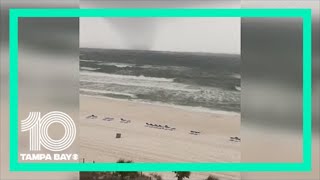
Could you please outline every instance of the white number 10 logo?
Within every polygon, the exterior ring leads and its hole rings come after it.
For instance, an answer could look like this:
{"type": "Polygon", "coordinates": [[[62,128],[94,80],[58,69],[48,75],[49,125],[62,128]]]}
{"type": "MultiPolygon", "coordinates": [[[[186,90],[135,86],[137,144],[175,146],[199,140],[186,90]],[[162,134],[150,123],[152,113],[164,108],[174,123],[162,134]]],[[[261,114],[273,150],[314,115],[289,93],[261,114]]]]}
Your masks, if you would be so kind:
{"type": "Polygon", "coordinates": [[[65,113],[58,111],[53,111],[46,114],[41,118],[41,112],[30,112],[28,117],[24,120],[22,120],[21,125],[21,132],[30,131],[30,151],[40,151],[42,146],[48,150],[53,151],[62,151],[66,149],[71,146],[76,136],[76,127],[74,122],[70,116],[65,113]],[[54,123],[59,123],[63,126],[65,130],[65,134],[61,139],[57,140],[50,138],[48,134],[48,130],[49,126],[54,123]]]}

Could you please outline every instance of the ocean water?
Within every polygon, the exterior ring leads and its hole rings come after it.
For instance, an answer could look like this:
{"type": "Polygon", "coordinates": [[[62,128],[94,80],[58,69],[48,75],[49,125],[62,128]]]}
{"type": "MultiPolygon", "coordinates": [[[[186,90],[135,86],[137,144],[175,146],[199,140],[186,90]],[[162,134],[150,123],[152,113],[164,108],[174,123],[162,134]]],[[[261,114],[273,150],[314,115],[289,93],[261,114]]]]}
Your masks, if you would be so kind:
{"type": "Polygon", "coordinates": [[[240,112],[241,75],[240,74],[240,55],[233,55],[202,53],[150,51],[134,50],[91,49],[85,48],[80,48],[80,94],[94,96],[108,97],[153,103],[158,103],[199,108],[203,108],[213,110],[240,112]]]}

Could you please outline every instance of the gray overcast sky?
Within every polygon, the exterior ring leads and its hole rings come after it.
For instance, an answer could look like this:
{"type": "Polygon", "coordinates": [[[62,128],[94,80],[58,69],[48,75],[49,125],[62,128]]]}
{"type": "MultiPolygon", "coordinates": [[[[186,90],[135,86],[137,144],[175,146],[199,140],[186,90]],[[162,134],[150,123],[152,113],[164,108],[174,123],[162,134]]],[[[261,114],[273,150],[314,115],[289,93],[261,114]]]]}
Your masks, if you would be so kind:
{"type": "MultiPolygon", "coordinates": [[[[93,18],[80,18],[80,47],[106,48],[119,49],[143,49],[152,50],[175,51],[210,52],[217,53],[240,54],[240,18],[156,18],[150,19],[144,18],[119,19],[93,18]]],[[[80,8],[240,8],[240,0],[154,0],[150,1],[142,0],[110,0],[106,1],[96,0],[80,0],[80,8]]]]}
{"type": "Polygon", "coordinates": [[[120,19],[114,18],[80,18],[80,47],[104,48],[119,49],[141,49],[152,50],[175,51],[208,52],[217,53],[240,54],[240,18],[155,18],[124,18],[120,19]]]}

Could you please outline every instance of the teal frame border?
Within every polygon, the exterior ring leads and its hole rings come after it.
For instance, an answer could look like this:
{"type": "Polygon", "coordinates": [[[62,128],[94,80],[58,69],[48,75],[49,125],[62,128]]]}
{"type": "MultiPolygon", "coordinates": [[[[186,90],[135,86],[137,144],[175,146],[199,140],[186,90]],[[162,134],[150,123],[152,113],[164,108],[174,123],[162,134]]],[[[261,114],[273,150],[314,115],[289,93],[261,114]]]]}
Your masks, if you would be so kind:
{"type": "Polygon", "coordinates": [[[9,38],[10,56],[9,75],[10,131],[10,171],[159,171],[195,171],[236,172],[304,172],[311,171],[312,167],[312,51],[312,32],[312,22],[311,9],[10,9],[9,24],[10,31],[9,38]],[[52,18],[55,17],[67,18],[76,17],[110,17],[114,18],[123,17],[135,18],[144,17],[232,17],[259,18],[302,18],[303,22],[303,93],[303,141],[302,162],[293,163],[287,162],[266,162],[252,163],[248,162],[240,163],[210,163],[210,162],[196,163],[96,163],[20,163],[18,159],[18,78],[18,24],[19,18],[52,18]]]}

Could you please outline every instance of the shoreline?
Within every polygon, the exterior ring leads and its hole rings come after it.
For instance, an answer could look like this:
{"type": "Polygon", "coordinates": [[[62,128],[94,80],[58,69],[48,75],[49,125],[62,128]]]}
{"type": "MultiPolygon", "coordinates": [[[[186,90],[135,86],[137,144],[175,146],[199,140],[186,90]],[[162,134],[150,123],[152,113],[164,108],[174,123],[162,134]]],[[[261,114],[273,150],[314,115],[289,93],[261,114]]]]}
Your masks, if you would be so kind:
{"type": "MultiPolygon", "coordinates": [[[[168,104],[161,102],[157,101],[151,102],[145,101],[138,99],[122,99],[104,96],[98,96],[90,95],[80,94],[80,97],[85,97],[101,99],[108,99],[118,101],[129,102],[145,104],[149,105],[153,105],[157,106],[174,108],[188,111],[197,112],[207,113],[232,115],[238,116],[237,115],[241,116],[241,114],[240,112],[230,111],[220,110],[210,109],[205,107],[197,106],[191,107],[193,106],[187,106],[172,104],[168,104]]],[[[86,92],[86,89],[85,90],[86,92]]]]}

